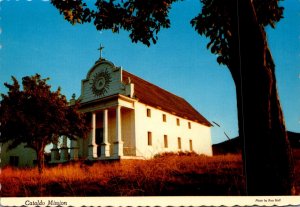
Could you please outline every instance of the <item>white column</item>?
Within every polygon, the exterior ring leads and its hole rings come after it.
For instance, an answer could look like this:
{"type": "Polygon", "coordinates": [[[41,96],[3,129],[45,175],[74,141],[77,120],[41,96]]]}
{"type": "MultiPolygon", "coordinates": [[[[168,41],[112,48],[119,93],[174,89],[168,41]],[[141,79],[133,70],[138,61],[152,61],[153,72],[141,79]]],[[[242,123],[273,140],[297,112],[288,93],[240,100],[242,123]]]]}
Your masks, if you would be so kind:
{"type": "Polygon", "coordinates": [[[51,159],[50,163],[55,163],[59,161],[59,150],[57,146],[57,141],[53,141],[53,148],[51,150],[51,159]]]}
{"type": "Polygon", "coordinates": [[[92,113],[91,124],[91,130],[89,136],[88,154],[88,158],[89,160],[93,160],[93,159],[97,158],[97,153],[96,136],[96,113],[94,112],[92,113]]]}
{"type": "Polygon", "coordinates": [[[78,158],[78,153],[79,149],[77,140],[71,140],[70,153],[70,160],[77,160],[78,158]]]}
{"type": "Polygon", "coordinates": [[[59,161],[64,162],[68,161],[68,152],[67,141],[67,137],[65,136],[63,136],[63,140],[62,145],[60,149],[61,151],[60,156],[61,154],[60,159],[61,160],[59,161]]]}
{"type": "Polygon", "coordinates": [[[123,156],[123,143],[121,138],[122,134],[121,129],[121,106],[118,105],[116,109],[116,139],[114,143],[114,157],[119,157],[123,156]]]}
{"type": "Polygon", "coordinates": [[[109,157],[110,155],[110,144],[108,142],[108,109],[105,109],[103,112],[103,142],[101,144],[101,158],[109,157]]]}

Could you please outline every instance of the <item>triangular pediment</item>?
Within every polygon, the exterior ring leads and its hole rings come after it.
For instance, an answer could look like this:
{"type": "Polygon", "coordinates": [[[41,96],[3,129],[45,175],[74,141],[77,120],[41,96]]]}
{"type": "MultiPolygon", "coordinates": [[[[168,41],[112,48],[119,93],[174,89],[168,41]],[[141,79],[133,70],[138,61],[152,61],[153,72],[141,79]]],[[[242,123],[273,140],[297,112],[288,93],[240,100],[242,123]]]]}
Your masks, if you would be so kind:
{"type": "Polygon", "coordinates": [[[107,68],[111,68],[113,70],[119,70],[120,68],[115,66],[113,63],[107,60],[103,59],[99,60],[92,66],[92,67],[88,72],[86,78],[86,79],[90,79],[91,75],[95,72],[94,71],[100,68],[107,67],[107,68]]]}
{"type": "Polygon", "coordinates": [[[97,61],[93,67],[89,70],[86,76],[86,79],[82,80],[82,87],[81,94],[80,98],[82,103],[87,102],[93,101],[99,99],[116,94],[122,93],[122,70],[120,67],[116,67],[113,63],[104,59],[102,59],[97,61]]]}

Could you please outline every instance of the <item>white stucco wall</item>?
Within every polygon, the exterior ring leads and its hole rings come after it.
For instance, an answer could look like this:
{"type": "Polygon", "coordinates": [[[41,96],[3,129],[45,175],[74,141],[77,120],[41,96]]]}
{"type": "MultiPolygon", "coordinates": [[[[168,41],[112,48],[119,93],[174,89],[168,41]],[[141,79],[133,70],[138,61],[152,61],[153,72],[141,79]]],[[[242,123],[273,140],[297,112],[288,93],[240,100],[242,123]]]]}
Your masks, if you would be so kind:
{"type": "Polygon", "coordinates": [[[135,105],[135,114],[136,136],[136,140],[137,156],[141,156],[147,158],[152,158],[155,154],[163,152],[168,152],[172,151],[175,152],[179,151],[178,146],[178,137],[182,138],[181,139],[181,151],[190,151],[189,140],[192,140],[193,146],[193,151],[199,154],[212,155],[211,138],[210,127],[205,126],[192,121],[181,118],[174,115],[149,106],[147,106],[142,103],[136,102],[135,105]],[[148,146],[148,131],[152,133],[152,146],[148,146]],[[168,146],[166,149],[164,146],[164,135],[167,135],[168,139],[168,146]],[[146,111],[148,107],[151,111],[151,117],[147,117],[146,111]],[[166,114],[166,122],[163,122],[162,114],[166,114]],[[177,117],[180,121],[180,126],[177,126],[177,117]],[[191,129],[187,126],[189,121],[191,124],[191,129]]]}
{"type": "Polygon", "coordinates": [[[134,114],[134,110],[130,109],[122,108],[121,111],[121,115],[122,135],[122,139],[124,143],[123,148],[124,146],[124,155],[133,156],[135,156],[136,149],[135,142],[135,137],[134,114]]]}

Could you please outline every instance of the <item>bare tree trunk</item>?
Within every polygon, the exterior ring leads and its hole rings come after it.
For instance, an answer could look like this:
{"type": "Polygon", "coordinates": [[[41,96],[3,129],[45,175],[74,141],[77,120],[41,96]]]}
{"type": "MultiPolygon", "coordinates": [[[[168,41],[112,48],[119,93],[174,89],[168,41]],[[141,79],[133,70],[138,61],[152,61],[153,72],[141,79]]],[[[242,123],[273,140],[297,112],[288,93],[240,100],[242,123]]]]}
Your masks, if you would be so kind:
{"type": "Polygon", "coordinates": [[[242,142],[244,169],[246,180],[247,195],[290,195],[295,193],[293,180],[294,172],[291,150],[289,145],[283,116],[276,87],[275,68],[267,43],[264,29],[257,23],[255,11],[251,0],[247,0],[238,1],[238,21],[236,37],[238,40],[239,44],[235,46],[235,58],[233,58],[230,70],[236,85],[238,112],[239,132],[242,142]]]}
{"type": "Polygon", "coordinates": [[[39,174],[42,174],[43,173],[44,165],[44,152],[45,144],[43,143],[41,143],[38,147],[36,151],[37,151],[37,160],[38,170],[39,174]]]}

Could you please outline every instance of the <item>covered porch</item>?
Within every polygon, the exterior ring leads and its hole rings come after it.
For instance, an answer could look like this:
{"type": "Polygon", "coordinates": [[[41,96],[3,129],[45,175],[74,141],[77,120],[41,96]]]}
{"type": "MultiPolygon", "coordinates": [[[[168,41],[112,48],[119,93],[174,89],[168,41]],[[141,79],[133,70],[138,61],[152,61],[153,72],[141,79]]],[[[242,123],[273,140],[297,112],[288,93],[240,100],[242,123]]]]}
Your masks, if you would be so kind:
{"type": "Polygon", "coordinates": [[[76,140],[71,140],[64,136],[62,139],[60,149],[57,143],[53,143],[53,147],[51,150],[51,159],[50,163],[58,163],[67,162],[73,160],[100,160],[123,159],[142,159],[137,157],[136,157],[135,134],[135,119],[133,103],[118,98],[116,101],[109,100],[97,105],[92,104],[85,106],[82,110],[87,116],[88,121],[87,122],[91,128],[86,139],[80,138],[76,140]]]}

